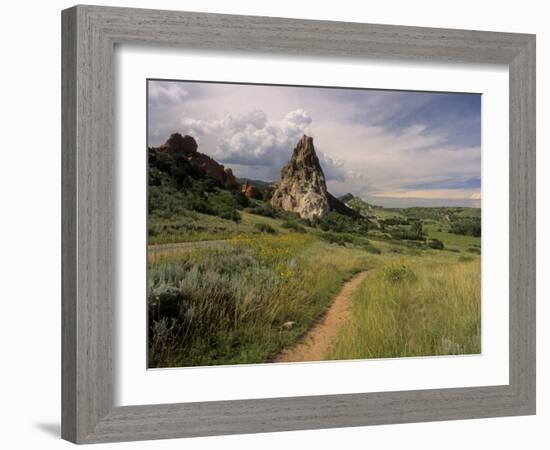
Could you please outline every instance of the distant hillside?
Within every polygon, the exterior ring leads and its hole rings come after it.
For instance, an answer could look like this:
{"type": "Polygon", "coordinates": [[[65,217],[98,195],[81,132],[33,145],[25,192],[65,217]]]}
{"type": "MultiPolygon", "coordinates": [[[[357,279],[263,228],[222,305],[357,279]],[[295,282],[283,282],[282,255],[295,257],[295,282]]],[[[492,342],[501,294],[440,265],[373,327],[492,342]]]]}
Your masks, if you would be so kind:
{"type": "Polygon", "coordinates": [[[368,218],[373,216],[374,207],[370,204],[361,199],[362,198],[357,197],[350,193],[349,193],[339,197],[339,200],[345,204],[348,207],[359,213],[363,217],[368,218]]]}
{"type": "Polygon", "coordinates": [[[266,188],[274,185],[276,182],[257,180],[258,179],[241,178],[237,177],[236,180],[237,184],[242,185],[243,185],[247,182],[251,185],[258,188],[266,188]]]}
{"type": "Polygon", "coordinates": [[[457,218],[474,218],[481,219],[481,208],[465,207],[410,207],[408,208],[400,208],[399,211],[404,215],[410,218],[423,219],[442,220],[451,221],[457,218]]]}

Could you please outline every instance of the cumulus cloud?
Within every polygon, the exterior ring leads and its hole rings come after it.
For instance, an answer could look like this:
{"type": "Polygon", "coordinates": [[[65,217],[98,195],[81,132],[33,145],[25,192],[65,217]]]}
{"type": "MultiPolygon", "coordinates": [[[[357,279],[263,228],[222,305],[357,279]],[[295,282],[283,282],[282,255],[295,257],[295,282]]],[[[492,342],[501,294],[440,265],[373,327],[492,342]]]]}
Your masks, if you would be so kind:
{"type": "MultiPolygon", "coordinates": [[[[210,142],[209,150],[215,158],[228,165],[248,166],[256,168],[260,166],[264,167],[263,172],[269,173],[273,179],[278,178],[280,169],[289,159],[294,148],[301,137],[305,134],[310,134],[309,128],[313,121],[311,116],[304,109],[298,109],[288,112],[279,120],[269,120],[265,112],[259,109],[254,109],[241,114],[225,114],[222,118],[209,120],[186,117],[182,118],[182,124],[186,133],[198,137],[199,141],[210,142]]],[[[317,148],[317,153],[327,179],[334,179],[343,180],[345,176],[344,162],[333,158],[317,148]]]]}
{"type": "Polygon", "coordinates": [[[331,180],[344,181],[348,175],[349,177],[351,171],[346,171],[344,161],[332,158],[321,150],[316,150],[321,166],[323,169],[325,176],[326,180],[331,180]]]}
{"type": "Polygon", "coordinates": [[[200,137],[205,137],[215,142],[215,147],[211,150],[216,158],[228,164],[255,165],[265,166],[284,163],[288,158],[290,153],[301,136],[306,133],[309,125],[312,121],[311,117],[303,110],[291,111],[278,121],[269,121],[264,111],[255,109],[241,114],[225,114],[221,119],[198,119],[190,117],[183,117],[182,124],[187,133],[200,137]]]}
{"type": "Polygon", "coordinates": [[[150,81],[148,84],[148,98],[150,106],[165,106],[171,104],[176,104],[181,102],[189,95],[189,91],[183,87],[181,83],[177,82],[170,82],[150,81]]]}
{"type": "Polygon", "coordinates": [[[163,82],[150,87],[149,132],[149,145],[156,146],[163,142],[169,134],[176,131],[193,135],[198,141],[199,149],[233,169],[237,176],[272,181],[279,179],[281,167],[287,162],[301,135],[308,134],[314,138],[315,146],[330,191],[337,196],[349,192],[390,205],[400,201],[404,204],[468,204],[479,202],[481,157],[479,101],[472,97],[463,98],[461,94],[446,94],[289,87],[253,85],[226,85],[221,83],[163,82]]]}

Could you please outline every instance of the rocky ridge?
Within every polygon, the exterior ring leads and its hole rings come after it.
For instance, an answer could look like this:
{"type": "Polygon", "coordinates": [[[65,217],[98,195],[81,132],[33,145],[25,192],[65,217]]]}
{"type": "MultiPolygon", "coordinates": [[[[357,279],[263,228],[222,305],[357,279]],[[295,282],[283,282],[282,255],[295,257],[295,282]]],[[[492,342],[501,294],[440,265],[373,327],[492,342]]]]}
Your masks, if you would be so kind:
{"type": "Polygon", "coordinates": [[[229,188],[234,188],[237,186],[235,177],[230,168],[226,168],[205,154],[198,152],[198,146],[196,140],[191,136],[187,135],[183,136],[179,133],[173,133],[168,138],[159,148],[159,150],[175,155],[180,155],[186,158],[192,165],[200,168],[209,176],[215,179],[219,184],[229,188]]]}

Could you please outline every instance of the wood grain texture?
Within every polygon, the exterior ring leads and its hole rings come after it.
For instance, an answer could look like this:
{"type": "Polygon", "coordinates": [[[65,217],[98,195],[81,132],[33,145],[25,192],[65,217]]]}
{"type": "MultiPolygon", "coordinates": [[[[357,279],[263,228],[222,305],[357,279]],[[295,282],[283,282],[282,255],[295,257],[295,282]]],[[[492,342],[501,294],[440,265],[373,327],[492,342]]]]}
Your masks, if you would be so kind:
{"type": "Polygon", "coordinates": [[[77,357],[76,312],[77,305],[76,276],[76,212],[77,208],[76,197],[76,81],[76,63],[77,59],[76,44],[76,10],[72,9],[63,14],[62,20],[62,150],[62,305],[62,435],[67,439],[76,441],[76,361],[77,357]]]}
{"type": "Polygon", "coordinates": [[[320,21],[86,6],[77,6],[63,12],[62,78],[63,88],[62,186],[63,198],[62,295],[63,333],[62,437],[73,442],[85,443],[246,433],[529,414],[535,413],[535,39],[533,35],[320,21]],[[276,55],[324,56],[332,58],[377,58],[509,65],[510,76],[510,384],[501,386],[213,402],[113,407],[113,373],[112,362],[114,297],[113,220],[115,206],[113,168],[115,158],[113,114],[113,46],[121,43],[172,46],[203,51],[261,52],[276,55]]]}

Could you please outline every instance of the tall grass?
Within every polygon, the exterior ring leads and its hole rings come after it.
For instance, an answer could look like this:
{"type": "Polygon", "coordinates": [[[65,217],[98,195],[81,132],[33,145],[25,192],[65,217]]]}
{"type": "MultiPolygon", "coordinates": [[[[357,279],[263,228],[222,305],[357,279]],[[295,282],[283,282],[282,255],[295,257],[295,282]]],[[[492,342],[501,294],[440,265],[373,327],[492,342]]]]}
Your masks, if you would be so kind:
{"type": "Polygon", "coordinates": [[[331,246],[305,233],[290,233],[285,235],[238,236],[227,241],[224,246],[191,250],[161,258],[149,263],[148,282],[149,350],[149,367],[165,367],[264,362],[284,347],[294,343],[326,309],[346,278],[367,266],[367,252],[331,246]],[[290,322],[292,326],[282,326],[290,322]]]}
{"type": "Polygon", "coordinates": [[[480,258],[461,259],[427,254],[420,257],[402,257],[381,264],[362,284],[356,293],[353,315],[350,323],[342,332],[327,359],[352,359],[480,353],[481,299],[480,258]]]}

